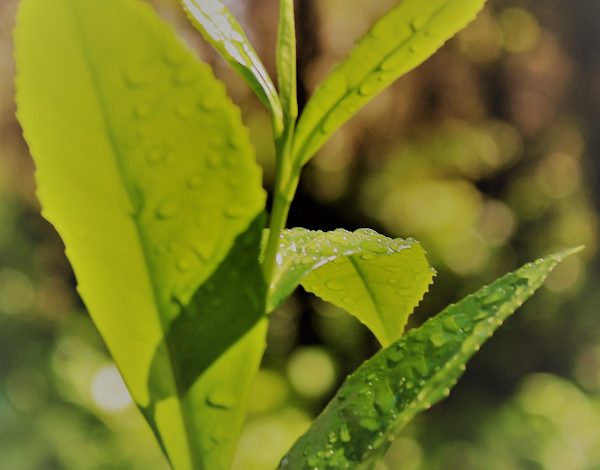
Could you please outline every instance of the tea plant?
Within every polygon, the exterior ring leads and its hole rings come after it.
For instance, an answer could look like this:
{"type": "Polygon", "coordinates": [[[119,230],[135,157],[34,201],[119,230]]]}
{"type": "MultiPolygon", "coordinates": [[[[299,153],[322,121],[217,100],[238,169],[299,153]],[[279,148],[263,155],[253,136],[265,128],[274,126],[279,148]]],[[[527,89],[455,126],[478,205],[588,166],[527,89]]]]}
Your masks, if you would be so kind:
{"type": "Polygon", "coordinates": [[[59,231],[76,275],[81,296],[129,388],[174,469],[229,469],[244,419],[249,389],[264,352],[268,315],[299,285],[349,312],[370,328],[384,348],[347,379],[333,400],[282,460],[280,469],[370,468],[412,416],[446,396],[474,352],[513,311],[539,287],[549,272],[569,251],[542,259],[500,279],[402,336],[408,318],[435,276],[418,241],[391,239],[369,230],[323,232],[284,228],[302,168],[345,121],[395,80],[421,63],[477,14],[486,0],[404,0],[381,18],[315,92],[299,119],[296,95],[296,52],[293,1],[281,0],[277,53],[278,89],[274,85],[238,22],[219,0],[181,0],[190,19],[207,40],[248,83],[271,114],[277,161],[276,179],[268,227],[260,172],[239,112],[209,68],[184,47],[150,7],[139,0],[21,0],[16,31],[17,91],[18,115],[37,168],[38,194],[45,216],[59,231]]]}

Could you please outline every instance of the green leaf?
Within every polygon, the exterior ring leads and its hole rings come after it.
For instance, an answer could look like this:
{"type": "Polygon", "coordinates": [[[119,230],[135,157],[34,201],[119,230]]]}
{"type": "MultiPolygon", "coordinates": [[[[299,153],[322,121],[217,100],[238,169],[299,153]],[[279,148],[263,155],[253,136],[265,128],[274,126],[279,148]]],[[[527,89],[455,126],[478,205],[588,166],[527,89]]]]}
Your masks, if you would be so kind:
{"type": "Polygon", "coordinates": [[[332,232],[315,232],[299,228],[284,231],[277,257],[277,266],[271,282],[268,309],[272,310],[284,300],[301,283],[304,288],[325,300],[345,309],[366,325],[384,346],[401,336],[408,318],[427,290],[433,279],[434,271],[428,265],[424,250],[419,243],[413,240],[391,239],[378,234],[371,229],[360,229],[354,232],[339,229],[332,232]]]}
{"type": "Polygon", "coordinates": [[[171,324],[163,342],[156,350],[149,379],[149,388],[155,391],[151,404],[142,410],[154,428],[160,402],[174,398],[170,388],[162,385],[169,375],[164,366],[171,360],[177,382],[179,399],[185,405],[187,431],[203,455],[194,468],[229,469],[246,412],[249,389],[260,365],[264,350],[267,324],[265,306],[267,288],[259,261],[260,244],[265,218],[262,214],[255,220],[244,234],[240,235],[227,257],[208,281],[203,284],[183,311],[171,324]]]}
{"type": "Polygon", "coordinates": [[[577,249],[549,256],[527,265],[449,307],[417,329],[413,329],[400,340],[377,354],[358,368],[344,383],[337,394],[307,432],[295,444],[282,461],[279,468],[296,470],[314,468],[367,469],[384,453],[391,441],[414,416],[446,397],[464,370],[467,361],[506,319],[539,287],[556,264],[577,249]]]}
{"type": "MultiPolygon", "coordinates": [[[[187,437],[192,408],[205,404],[205,397],[189,394],[180,402],[178,394],[183,388],[171,355],[164,365],[164,378],[158,390],[148,386],[156,350],[200,285],[212,276],[239,236],[264,208],[265,196],[261,186],[261,175],[238,110],[227,97],[223,85],[185,49],[149,6],[137,0],[23,0],[19,8],[16,44],[18,115],[37,168],[38,193],[45,216],[60,233],[77,278],[79,291],[120,370],[136,403],[142,408],[155,407],[154,426],[175,469],[198,468],[203,458],[200,448],[187,437]]],[[[237,358],[227,352],[217,359],[238,366],[237,358]]],[[[206,422],[207,430],[216,423],[206,422]]]]}
{"type": "Polygon", "coordinates": [[[313,94],[299,121],[294,150],[297,165],[305,164],[320,148],[334,132],[368,102],[397,79],[421,64],[457,32],[468,24],[484,6],[486,0],[404,0],[382,17],[358,43],[348,58],[338,65],[313,94]]]}
{"type": "Polygon", "coordinates": [[[297,93],[297,81],[296,46],[294,6],[294,0],[280,0],[280,14],[277,45],[277,66],[279,91],[286,123],[288,127],[294,124],[298,114],[297,93]]]}
{"type": "Polygon", "coordinates": [[[203,36],[239,74],[243,77],[261,101],[270,111],[273,117],[275,127],[282,130],[282,110],[277,91],[269,75],[238,21],[224,4],[219,0],[180,0],[190,20],[203,36]]]}

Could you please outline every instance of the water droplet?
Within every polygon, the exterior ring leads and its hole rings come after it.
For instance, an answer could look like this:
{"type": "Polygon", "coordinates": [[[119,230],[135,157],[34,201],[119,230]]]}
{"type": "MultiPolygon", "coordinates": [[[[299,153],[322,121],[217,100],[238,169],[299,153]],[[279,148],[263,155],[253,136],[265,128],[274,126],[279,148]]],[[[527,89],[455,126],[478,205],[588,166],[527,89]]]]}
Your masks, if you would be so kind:
{"type": "Polygon", "coordinates": [[[491,321],[492,322],[481,322],[474,327],[473,333],[475,336],[479,336],[481,338],[486,338],[492,335],[493,326],[495,322],[491,321]],[[492,329],[488,326],[491,324],[492,325],[492,329]]]}
{"type": "Polygon", "coordinates": [[[415,32],[419,30],[426,24],[429,19],[429,15],[419,15],[411,21],[410,25],[411,29],[415,32]]]}
{"type": "Polygon", "coordinates": [[[247,212],[247,208],[238,204],[231,204],[226,206],[223,213],[224,213],[225,217],[226,217],[230,219],[236,219],[244,216],[247,212]]]}
{"type": "Polygon", "coordinates": [[[142,67],[135,66],[131,65],[124,71],[123,78],[125,85],[132,88],[140,88],[146,86],[150,81],[146,70],[142,67]]]}
{"type": "Polygon", "coordinates": [[[133,111],[135,117],[139,119],[144,119],[148,117],[151,113],[152,111],[152,107],[149,102],[143,101],[136,104],[133,111]]]}
{"type": "Polygon", "coordinates": [[[495,303],[503,301],[506,297],[506,293],[504,289],[502,288],[498,288],[500,289],[494,290],[490,293],[483,299],[482,304],[483,306],[487,306],[495,304],[495,303]]]}
{"type": "Polygon", "coordinates": [[[456,321],[454,317],[448,316],[442,320],[442,324],[445,330],[450,333],[456,333],[460,332],[460,328],[456,321]]]}
{"type": "Polygon", "coordinates": [[[447,342],[447,340],[443,332],[435,332],[429,336],[429,339],[433,346],[437,348],[444,346],[447,342]]]}
{"type": "Polygon", "coordinates": [[[151,164],[155,164],[160,163],[164,161],[166,157],[166,153],[163,151],[159,149],[150,149],[146,154],[146,161],[151,164]]]}
{"type": "Polygon", "coordinates": [[[175,114],[179,117],[184,120],[188,119],[193,115],[194,111],[192,107],[186,104],[179,104],[175,109],[175,114]]]}
{"type": "Polygon", "coordinates": [[[374,259],[376,256],[374,253],[370,252],[365,252],[360,255],[360,258],[364,261],[366,261],[374,259]]]}
{"type": "Polygon", "coordinates": [[[358,421],[358,425],[362,428],[369,431],[376,431],[380,429],[380,424],[377,419],[371,418],[363,418],[358,421]]]}
{"type": "Polygon", "coordinates": [[[188,177],[188,178],[186,182],[187,187],[192,190],[196,190],[201,188],[203,185],[204,180],[201,176],[195,175],[188,177]]]}
{"type": "Polygon", "coordinates": [[[337,291],[343,290],[345,286],[344,283],[341,282],[337,280],[330,280],[326,282],[326,287],[330,289],[330,290],[337,291]]]}
{"type": "Polygon", "coordinates": [[[398,282],[399,281],[395,278],[392,278],[388,279],[388,284],[392,285],[396,285],[398,282]]]}
{"type": "Polygon", "coordinates": [[[221,155],[219,153],[213,152],[208,155],[206,161],[207,166],[212,169],[215,169],[221,166],[223,162],[221,155]]]}
{"type": "Polygon", "coordinates": [[[210,95],[205,95],[207,96],[201,96],[198,101],[198,105],[199,109],[203,111],[210,112],[216,110],[219,106],[218,102],[217,101],[214,97],[210,95]]]}
{"type": "Polygon", "coordinates": [[[190,258],[186,257],[182,257],[177,260],[176,264],[176,268],[181,272],[185,272],[189,271],[192,267],[192,262],[190,258]]]}
{"type": "Polygon", "coordinates": [[[171,200],[166,200],[157,206],[156,211],[156,215],[161,219],[165,220],[170,219],[176,216],[179,210],[177,203],[171,200]]]}
{"type": "Polygon", "coordinates": [[[211,391],[207,397],[207,403],[211,406],[217,408],[226,409],[230,409],[237,405],[238,400],[237,396],[235,392],[229,389],[223,388],[216,388],[211,391]]]}
{"type": "Polygon", "coordinates": [[[383,85],[376,77],[367,78],[359,87],[358,93],[363,96],[367,96],[367,97],[372,95],[381,89],[383,85]]]}
{"type": "Polygon", "coordinates": [[[163,57],[165,61],[168,65],[177,66],[182,65],[186,60],[186,55],[184,51],[178,43],[172,42],[166,46],[163,51],[163,57]]]}
{"type": "Polygon", "coordinates": [[[342,426],[339,431],[339,437],[342,442],[350,442],[351,438],[351,436],[348,427],[344,424],[342,424],[342,426]]]}
{"type": "Polygon", "coordinates": [[[173,83],[177,86],[182,87],[194,84],[198,80],[198,76],[195,69],[191,67],[186,67],[178,70],[174,73],[173,78],[173,83]]]}

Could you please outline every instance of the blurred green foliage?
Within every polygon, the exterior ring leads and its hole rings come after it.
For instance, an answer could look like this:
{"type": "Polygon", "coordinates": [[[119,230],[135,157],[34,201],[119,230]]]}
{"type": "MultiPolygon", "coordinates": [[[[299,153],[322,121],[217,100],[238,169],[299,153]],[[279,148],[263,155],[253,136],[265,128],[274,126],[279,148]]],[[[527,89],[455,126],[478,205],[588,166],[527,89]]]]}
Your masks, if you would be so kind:
{"type": "MultiPolygon", "coordinates": [[[[557,0],[519,1],[497,0],[468,28],[425,65],[398,82],[337,133],[306,170],[299,200],[292,209],[291,224],[315,229],[372,226],[393,237],[413,236],[422,242],[440,275],[412,322],[419,323],[448,304],[529,259],[563,247],[586,244],[586,250],[558,267],[546,287],[482,349],[449,399],[418,419],[392,447],[381,469],[587,469],[600,467],[600,335],[598,283],[598,217],[594,203],[600,196],[593,179],[599,164],[587,142],[593,123],[586,122],[585,100],[574,100],[583,81],[580,51],[570,43],[577,30],[569,4],[557,0]]],[[[75,282],[56,234],[40,216],[34,193],[32,164],[14,118],[11,41],[16,0],[0,0],[0,343],[0,469],[163,469],[166,464],[125,390],[75,292],[75,282]]],[[[346,374],[376,350],[376,342],[352,316],[300,292],[273,314],[264,366],[254,385],[250,417],[239,446],[236,469],[253,470],[273,469],[281,455],[306,428],[346,374]]],[[[347,9],[349,0],[305,1],[300,16],[300,74],[304,92],[310,91],[367,27],[395,1],[359,2],[347,9]]],[[[268,117],[246,86],[207,48],[187,24],[174,0],[153,0],[158,9],[227,83],[230,93],[242,107],[265,170],[265,186],[272,183],[273,158],[268,117]]],[[[276,2],[269,0],[228,1],[242,20],[271,72],[276,23],[276,2]]]]}

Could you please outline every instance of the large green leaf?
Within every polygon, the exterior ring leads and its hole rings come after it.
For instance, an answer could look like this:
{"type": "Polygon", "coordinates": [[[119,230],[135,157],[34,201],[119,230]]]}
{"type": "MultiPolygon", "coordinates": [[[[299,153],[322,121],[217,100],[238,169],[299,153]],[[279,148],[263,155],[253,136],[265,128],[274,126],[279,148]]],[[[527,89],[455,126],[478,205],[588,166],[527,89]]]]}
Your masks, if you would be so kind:
{"type": "Polygon", "coordinates": [[[248,393],[264,352],[267,321],[265,316],[266,286],[259,261],[260,242],[265,219],[262,215],[254,221],[246,232],[238,237],[234,246],[218,269],[198,290],[188,305],[182,308],[183,312],[171,324],[162,344],[157,348],[149,379],[149,388],[154,391],[153,402],[142,410],[150,422],[156,429],[160,402],[174,398],[168,387],[163,386],[168,373],[168,363],[172,362],[177,381],[179,398],[185,405],[187,431],[202,454],[202,460],[195,462],[195,468],[222,470],[229,469],[246,412],[248,393]]]}
{"type": "Polygon", "coordinates": [[[180,0],[191,21],[204,37],[239,74],[243,77],[263,103],[272,113],[275,127],[282,125],[282,109],[276,89],[269,75],[238,21],[221,0],[180,0]]]}
{"type": "MultiPolygon", "coordinates": [[[[159,391],[149,386],[150,368],[159,345],[201,284],[213,274],[238,237],[263,209],[265,200],[259,170],[238,110],[226,96],[223,85],[179,43],[173,33],[146,4],[135,0],[23,0],[19,9],[16,43],[18,115],[37,167],[38,193],[46,218],[53,223],[65,242],[67,254],[74,268],[81,295],[126,380],[134,400],[141,408],[155,407],[154,426],[175,469],[201,466],[200,447],[188,440],[192,407],[205,403],[205,397],[187,394],[184,401],[177,398],[182,384],[169,354],[159,391]]],[[[218,361],[230,361],[234,368],[238,359],[225,353],[218,361]]],[[[208,429],[215,423],[208,421],[203,425],[208,429]]]]}
{"type": "Polygon", "coordinates": [[[401,336],[408,318],[427,290],[433,279],[434,271],[428,265],[424,250],[419,243],[413,240],[391,239],[378,234],[371,229],[360,229],[354,232],[341,229],[330,232],[313,231],[297,228],[284,231],[277,257],[277,265],[270,288],[269,309],[273,309],[280,303],[301,283],[305,289],[330,302],[345,309],[369,327],[383,345],[387,345],[401,336]]]}
{"type": "Polygon", "coordinates": [[[297,164],[305,164],[336,130],[369,101],[397,79],[422,63],[458,31],[467,25],[485,4],[485,0],[403,0],[380,19],[355,47],[349,57],[336,67],[315,92],[299,121],[294,151],[297,164]]]}
{"type": "Polygon", "coordinates": [[[379,353],[359,367],[357,371],[348,377],[334,398],[305,434],[296,443],[282,461],[279,468],[294,470],[321,468],[350,469],[368,469],[384,453],[391,441],[416,414],[447,396],[462,373],[468,360],[492,334],[543,282],[551,270],[571,251],[558,254],[525,266],[449,307],[420,327],[409,332],[403,338],[379,353]]]}

